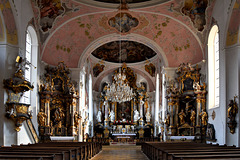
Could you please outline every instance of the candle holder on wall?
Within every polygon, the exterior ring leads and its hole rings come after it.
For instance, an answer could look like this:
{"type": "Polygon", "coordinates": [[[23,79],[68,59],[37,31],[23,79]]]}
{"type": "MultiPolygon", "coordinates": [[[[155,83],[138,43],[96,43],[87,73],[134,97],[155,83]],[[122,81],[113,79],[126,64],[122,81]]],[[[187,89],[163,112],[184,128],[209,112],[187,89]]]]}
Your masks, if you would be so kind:
{"type": "Polygon", "coordinates": [[[24,75],[24,71],[29,68],[27,68],[26,65],[30,65],[32,64],[25,59],[23,59],[18,56],[16,60],[16,63],[17,69],[13,77],[14,78],[4,79],[3,81],[4,87],[7,91],[8,97],[6,104],[6,117],[12,119],[15,123],[16,128],[15,129],[16,131],[20,131],[20,127],[22,126],[23,121],[24,121],[33,117],[29,111],[29,108],[30,104],[26,104],[22,103],[19,102],[24,92],[31,90],[34,88],[29,81],[25,80],[24,75]]]}
{"type": "Polygon", "coordinates": [[[236,98],[238,97],[236,96],[235,95],[233,100],[230,100],[230,102],[228,106],[227,115],[228,119],[229,119],[228,123],[227,123],[230,130],[230,133],[234,134],[235,132],[235,130],[237,123],[235,119],[236,117],[237,112],[238,114],[238,108],[237,103],[235,99],[236,98]]]}

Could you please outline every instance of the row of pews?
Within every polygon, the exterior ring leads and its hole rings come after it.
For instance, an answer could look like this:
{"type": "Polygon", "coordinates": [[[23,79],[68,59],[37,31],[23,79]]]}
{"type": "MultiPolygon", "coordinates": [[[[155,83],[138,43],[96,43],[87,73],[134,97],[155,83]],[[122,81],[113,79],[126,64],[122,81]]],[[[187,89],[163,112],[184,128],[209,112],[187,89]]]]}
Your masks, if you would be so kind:
{"type": "Polygon", "coordinates": [[[91,158],[102,150],[102,144],[98,142],[51,142],[47,143],[40,143],[24,145],[13,145],[8,147],[4,146],[0,148],[0,159],[4,159],[5,160],[9,159],[14,160],[86,160],[91,159],[91,158]]]}
{"type": "Polygon", "coordinates": [[[240,148],[234,146],[218,145],[200,143],[190,142],[147,142],[142,144],[142,150],[145,155],[151,160],[229,160],[227,159],[236,160],[240,160],[240,148]]]}

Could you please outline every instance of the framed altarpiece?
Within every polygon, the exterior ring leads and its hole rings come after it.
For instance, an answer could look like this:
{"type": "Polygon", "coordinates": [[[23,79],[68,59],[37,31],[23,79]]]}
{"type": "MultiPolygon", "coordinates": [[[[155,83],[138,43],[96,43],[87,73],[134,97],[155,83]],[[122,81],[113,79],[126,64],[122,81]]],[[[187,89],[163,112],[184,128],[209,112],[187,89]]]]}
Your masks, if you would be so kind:
{"type": "Polygon", "coordinates": [[[207,122],[206,101],[206,84],[199,81],[201,77],[199,65],[193,66],[189,63],[185,64],[183,62],[176,70],[176,79],[167,82],[167,96],[166,96],[168,103],[165,120],[166,130],[165,132],[169,138],[169,140],[171,136],[195,136],[195,139],[200,140],[205,140],[207,122]]]}

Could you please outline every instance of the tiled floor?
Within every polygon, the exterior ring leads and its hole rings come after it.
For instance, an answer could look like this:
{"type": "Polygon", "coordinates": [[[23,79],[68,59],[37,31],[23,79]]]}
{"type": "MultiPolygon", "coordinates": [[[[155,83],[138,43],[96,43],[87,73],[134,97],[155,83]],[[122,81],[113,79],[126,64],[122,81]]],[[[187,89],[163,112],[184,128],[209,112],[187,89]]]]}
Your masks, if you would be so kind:
{"type": "Polygon", "coordinates": [[[120,146],[103,146],[102,151],[90,160],[148,160],[148,158],[143,154],[141,150],[141,146],[131,146],[124,145],[120,146]]]}

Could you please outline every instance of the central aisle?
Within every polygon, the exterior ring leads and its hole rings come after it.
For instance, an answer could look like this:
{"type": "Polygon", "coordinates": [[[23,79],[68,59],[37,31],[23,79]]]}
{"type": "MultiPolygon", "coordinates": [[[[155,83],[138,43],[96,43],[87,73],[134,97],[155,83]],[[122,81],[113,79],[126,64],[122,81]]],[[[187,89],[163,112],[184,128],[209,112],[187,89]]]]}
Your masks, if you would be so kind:
{"type": "Polygon", "coordinates": [[[141,150],[141,146],[130,146],[124,145],[120,146],[121,145],[117,146],[104,146],[102,147],[102,151],[90,160],[148,160],[148,158],[143,154],[141,150]]]}

